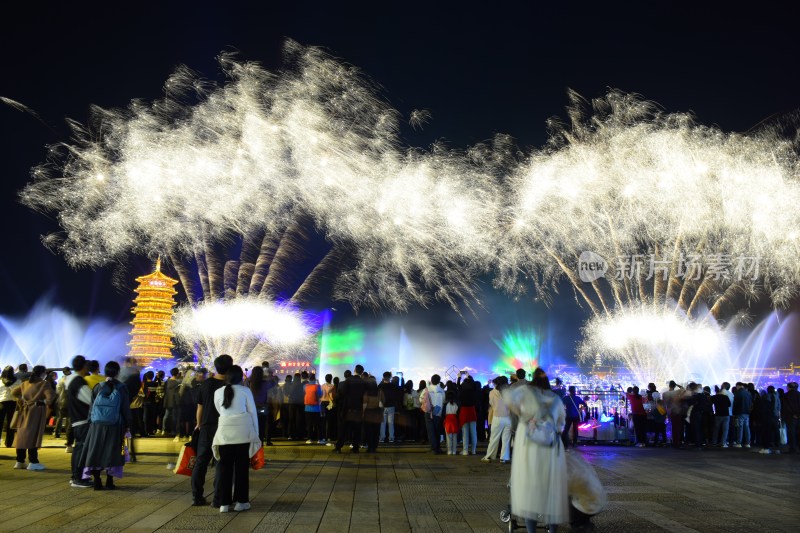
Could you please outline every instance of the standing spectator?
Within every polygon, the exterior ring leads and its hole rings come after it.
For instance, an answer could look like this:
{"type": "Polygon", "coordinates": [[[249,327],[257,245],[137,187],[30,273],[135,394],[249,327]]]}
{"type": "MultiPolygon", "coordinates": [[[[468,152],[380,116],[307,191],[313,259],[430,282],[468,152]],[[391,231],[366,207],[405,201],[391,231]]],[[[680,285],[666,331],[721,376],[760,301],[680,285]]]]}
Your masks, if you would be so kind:
{"type": "Polygon", "coordinates": [[[534,419],[547,421],[554,426],[555,432],[562,432],[565,421],[565,409],[562,399],[551,390],[548,378],[542,369],[536,368],[531,387],[510,387],[504,391],[504,399],[509,407],[519,418],[515,441],[510,482],[511,494],[511,512],[524,519],[528,533],[535,533],[538,520],[548,524],[550,533],[557,531],[557,525],[569,521],[566,461],[561,439],[555,437],[552,446],[547,446],[535,442],[527,436],[528,425],[534,419]]]}
{"type": "Polygon", "coordinates": [[[734,396],[733,415],[735,419],[736,429],[736,440],[734,447],[739,447],[750,448],[751,444],[750,426],[749,419],[753,407],[752,398],[749,391],[744,383],[737,382],[734,396]]]}
{"type": "Polygon", "coordinates": [[[291,386],[288,392],[289,412],[290,439],[299,440],[303,437],[305,428],[304,419],[305,406],[304,405],[304,383],[307,379],[307,373],[304,371],[305,376],[299,373],[295,373],[294,377],[290,384],[291,386]]]}
{"type": "MultiPolygon", "coordinates": [[[[197,427],[199,431],[197,442],[195,467],[192,472],[191,482],[194,506],[201,506],[209,504],[204,495],[204,485],[208,466],[212,457],[212,446],[218,425],[219,413],[215,405],[215,393],[225,385],[226,374],[234,364],[230,355],[223,354],[214,359],[216,373],[210,378],[203,381],[198,389],[198,402],[196,412],[197,427]]],[[[213,507],[220,507],[219,494],[219,476],[215,474],[214,485],[214,496],[213,507]]]]}
{"type": "Polygon", "coordinates": [[[654,445],[667,445],[666,422],[666,415],[667,411],[661,398],[655,401],[655,407],[653,410],[654,438],[654,445]]]}
{"type": "Polygon", "coordinates": [[[667,416],[669,420],[671,428],[672,446],[675,448],[680,448],[683,439],[684,427],[684,415],[682,412],[681,392],[676,389],[683,389],[672,379],[668,385],[669,389],[663,393],[662,397],[667,416]]]}
{"type": "Polygon", "coordinates": [[[251,372],[250,379],[248,384],[254,400],[257,416],[259,438],[263,444],[266,439],[266,430],[269,407],[268,405],[269,383],[264,377],[264,370],[263,366],[255,366],[251,372]]]}
{"type": "MultiPolygon", "coordinates": [[[[119,380],[125,384],[128,390],[130,401],[130,407],[132,420],[130,429],[132,435],[146,436],[146,432],[144,426],[143,405],[144,395],[141,377],[141,370],[135,358],[129,357],[125,359],[124,367],[120,371],[119,380]]],[[[131,457],[131,462],[135,462],[136,459],[135,450],[129,450],[131,457]]]]}
{"type": "Polygon", "coordinates": [[[701,384],[692,383],[689,387],[691,394],[689,398],[690,411],[689,416],[689,423],[694,444],[697,449],[703,449],[705,442],[704,438],[703,423],[706,413],[710,408],[708,400],[706,395],[702,388],[701,384]]]}
{"type": "Polygon", "coordinates": [[[250,509],[249,498],[249,476],[250,458],[254,456],[262,446],[258,433],[258,424],[255,403],[251,391],[242,385],[244,374],[240,366],[232,365],[225,375],[225,386],[214,391],[213,406],[218,413],[218,428],[213,437],[213,455],[218,460],[217,475],[218,481],[215,485],[215,498],[219,499],[219,508],[221,513],[229,512],[230,506],[234,504],[234,511],[245,511],[250,509]]]}
{"type": "Polygon", "coordinates": [[[642,447],[646,446],[646,412],[644,408],[642,395],[640,395],[638,386],[633,386],[631,392],[626,394],[631,410],[631,417],[633,421],[634,429],[636,437],[636,447],[642,447]]]}
{"type": "Polygon", "coordinates": [[[475,455],[477,448],[477,413],[476,406],[479,397],[480,389],[476,388],[475,380],[468,374],[462,383],[460,374],[458,381],[459,386],[458,391],[458,401],[459,405],[458,414],[458,420],[462,433],[462,455],[475,455]]]}
{"type": "Polygon", "coordinates": [[[283,390],[279,383],[277,376],[273,376],[271,369],[267,371],[268,378],[266,378],[269,385],[268,392],[268,412],[266,430],[266,446],[273,446],[272,437],[276,435],[277,429],[277,425],[280,419],[283,400],[283,390]]]}
{"type": "Polygon", "coordinates": [[[750,413],[750,437],[752,445],[762,445],[761,440],[761,415],[762,413],[761,398],[753,383],[747,383],[747,389],[751,396],[752,400],[752,407],[750,413]]]}
{"type": "Polygon", "coordinates": [[[780,454],[780,439],[779,437],[781,405],[779,397],[774,386],[769,385],[766,392],[762,397],[761,409],[762,445],[762,450],[758,453],[767,454],[780,454]]]}
{"type": "Polygon", "coordinates": [[[377,386],[381,391],[384,398],[383,413],[379,431],[379,441],[395,443],[395,417],[398,408],[399,386],[392,382],[391,372],[387,371],[383,373],[383,381],[377,386]]]}
{"type": "Polygon", "coordinates": [[[434,374],[431,378],[430,383],[425,390],[425,394],[421,399],[422,410],[425,414],[425,420],[431,451],[436,454],[442,454],[441,443],[442,419],[444,404],[444,398],[445,394],[440,385],[441,378],[438,374],[434,374]]]}
{"type": "Polygon", "coordinates": [[[281,399],[280,414],[279,418],[284,438],[291,440],[292,437],[290,425],[290,406],[289,397],[292,387],[292,375],[287,373],[283,384],[281,384],[281,399]]]}
{"type": "Polygon", "coordinates": [[[417,441],[419,437],[419,428],[417,424],[419,408],[419,400],[418,393],[414,389],[412,380],[409,380],[404,383],[403,390],[403,416],[401,417],[403,422],[403,430],[406,441],[417,441]]]}
{"type": "Polygon", "coordinates": [[[800,393],[797,382],[792,382],[787,385],[788,390],[784,396],[784,400],[786,415],[784,421],[786,423],[787,439],[787,443],[789,447],[789,453],[800,453],[800,449],[797,444],[797,437],[798,425],[800,421],[800,393]]]}
{"type": "Polygon", "coordinates": [[[712,445],[716,446],[718,443],[724,448],[728,447],[728,438],[731,404],[724,388],[718,387],[716,393],[712,398],[712,405],[714,413],[714,428],[712,438],[712,445]]]}
{"type": "Polygon", "coordinates": [[[566,421],[562,436],[562,440],[565,448],[568,447],[570,427],[574,430],[572,442],[573,446],[577,446],[578,438],[578,426],[582,419],[582,413],[586,408],[586,403],[581,397],[576,395],[576,390],[575,386],[569,386],[567,395],[562,398],[566,412],[566,421]]]}
{"type": "Polygon", "coordinates": [[[449,391],[445,393],[445,410],[443,423],[446,437],[447,455],[457,455],[457,444],[459,428],[459,419],[458,414],[459,408],[456,402],[456,395],[455,391],[449,391]]]}
{"type": "Polygon", "coordinates": [[[38,450],[41,446],[46,424],[46,408],[55,401],[55,392],[45,380],[47,372],[44,366],[38,365],[33,368],[30,378],[12,391],[12,396],[19,399],[21,403],[20,411],[18,415],[19,422],[13,445],[16,450],[16,461],[14,469],[25,469],[25,462],[26,450],[29,461],[28,470],[42,470],[46,468],[39,462],[38,450]]]}
{"type": "Polygon", "coordinates": [[[67,405],[67,400],[66,385],[71,374],[69,367],[63,367],[63,378],[58,381],[56,388],[56,396],[54,428],[53,434],[56,439],[60,438],[60,431],[63,424],[65,428],[65,432],[69,433],[69,421],[67,405]]]}
{"type": "Polygon", "coordinates": [[[27,364],[23,363],[18,366],[18,371],[15,375],[16,379],[21,382],[27,381],[32,375],[28,370],[27,364]]]}
{"type": "Polygon", "coordinates": [[[178,437],[179,441],[190,439],[197,422],[195,419],[196,413],[196,409],[199,386],[202,382],[205,376],[206,370],[202,368],[188,371],[181,381],[181,385],[178,389],[179,407],[179,432],[178,437]]]}
{"type": "Polygon", "coordinates": [[[13,367],[9,365],[5,367],[0,376],[0,433],[5,429],[5,447],[12,447],[14,430],[11,427],[11,423],[17,404],[16,400],[13,395],[13,391],[19,387],[23,383],[15,376],[13,367]]]}
{"type": "Polygon", "coordinates": [[[74,446],[71,461],[71,475],[70,486],[76,488],[88,488],[92,486],[91,482],[83,480],[83,466],[81,459],[85,442],[89,429],[89,409],[92,398],[92,393],[84,378],[88,373],[87,362],[83,356],[77,355],[73,359],[71,364],[75,373],[64,379],[67,397],[67,407],[71,424],[72,435],[74,446]]]}
{"type": "Polygon", "coordinates": [[[418,433],[420,437],[420,442],[423,444],[428,444],[426,424],[426,414],[423,410],[423,404],[425,400],[425,396],[427,393],[427,384],[425,380],[420,380],[417,391],[417,401],[420,407],[418,411],[418,419],[417,423],[418,433]]]}
{"type": "Polygon", "coordinates": [[[304,386],[304,414],[306,425],[306,433],[307,439],[306,444],[311,444],[315,443],[323,444],[320,429],[320,404],[322,396],[322,389],[316,381],[315,374],[310,374],[308,381],[304,386]]]}
{"type": "Polygon", "coordinates": [[[340,415],[341,424],[334,452],[339,453],[349,437],[353,447],[351,453],[359,453],[363,416],[363,402],[366,385],[362,377],[364,370],[362,365],[356,365],[353,374],[338,384],[337,403],[342,411],[340,415]]]}
{"type": "Polygon", "coordinates": [[[88,360],[87,365],[89,373],[85,378],[87,384],[92,391],[96,385],[104,381],[105,381],[105,377],[100,373],[100,365],[99,361],[95,360],[88,360]]]}
{"type": "Polygon", "coordinates": [[[125,459],[121,452],[125,439],[125,434],[130,428],[131,417],[127,386],[117,379],[121,367],[116,361],[109,361],[104,368],[106,381],[92,388],[92,405],[89,411],[90,422],[85,444],[80,456],[80,464],[85,467],[82,479],[93,478],[94,490],[104,490],[100,476],[102,471],[106,470],[106,480],[105,489],[111,490],[116,489],[113,479],[122,477],[125,459]]]}
{"type": "Polygon", "coordinates": [[[155,385],[155,435],[162,436],[166,433],[162,430],[164,415],[165,417],[165,388],[166,382],[165,373],[163,370],[159,370],[156,374],[154,381],[155,385]]]}
{"type": "Polygon", "coordinates": [[[494,459],[498,450],[498,444],[502,441],[502,448],[501,463],[505,464],[509,462],[511,458],[510,451],[511,423],[510,412],[503,399],[502,394],[503,389],[507,387],[508,382],[506,376],[498,376],[493,382],[495,386],[491,391],[489,395],[489,401],[491,417],[491,425],[490,440],[487,449],[487,454],[480,460],[484,462],[489,462],[494,459]]]}
{"type": "Polygon", "coordinates": [[[374,377],[370,376],[365,379],[366,388],[363,397],[363,406],[364,410],[363,419],[365,442],[367,449],[367,453],[376,453],[379,441],[379,432],[381,427],[382,421],[385,417],[385,410],[383,406],[385,401],[384,392],[378,385],[374,377]]]}
{"type": "Polygon", "coordinates": [[[142,390],[144,395],[143,400],[144,436],[151,436],[155,435],[156,429],[156,423],[158,415],[157,411],[156,394],[158,384],[155,380],[155,373],[152,371],[146,371],[143,377],[142,390]]]}
{"type": "Polygon", "coordinates": [[[334,401],[335,391],[335,387],[332,382],[333,378],[332,374],[325,374],[325,382],[321,386],[322,391],[321,406],[321,411],[324,421],[323,425],[324,431],[322,442],[329,446],[331,445],[330,441],[335,439],[336,432],[335,428],[336,422],[336,406],[334,401]]]}
{"type": "Polygon", "coordinates": [[[479,404],[477,425],[478,441],[483,442],[491,437],[487,434],[487,425],[491,425],[492,418],[489,412],[490,406],[490,396],[492,389],[488,383],[481,388],[480,400],[479,404]]]}
{"type": "Polygon", "coordinates": [[[170,370],[170,376],[164,384],[164,398],[163,402],[164,408],[164,414],[162,420],[162,434],[168,436],[174,436],[177,442],[179,439],[180,402],[179,391],[181,385],[180,372],[178,368],[174,367],[170,370]]]}

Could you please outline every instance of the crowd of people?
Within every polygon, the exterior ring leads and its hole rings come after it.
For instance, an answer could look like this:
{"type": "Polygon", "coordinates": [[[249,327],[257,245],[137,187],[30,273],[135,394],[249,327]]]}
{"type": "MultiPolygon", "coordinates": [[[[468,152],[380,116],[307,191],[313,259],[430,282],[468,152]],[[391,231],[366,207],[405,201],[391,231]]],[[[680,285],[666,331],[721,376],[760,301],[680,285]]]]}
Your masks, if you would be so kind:
{"type": "Polygon", "coordinates": [[[757,390],[754,384],[738,382],[732,387],[727,381],[712,387],[692,382],[683,387],[671,380],[666,390],[659,392],[655,384],[649,383],[643,394],[635,385],[627,390],[626,397],[635,433],[635,445],[641,447],[671,445],[676,448],[687,447],[706,450],[710,447],[731,448],[757,448],[761,454],[780,454],[783,447],[790,453],[800,453],[798,446],[798,423],[800,419],[800,393],[796,382],[787,383],[786,390],[769,385],[764,390],[757,390]],[[667,440],[668,425],[671,439],[667,440]]]}
{"type": "MultiPolygon", "coordinates": [[[[406,442],[425,443],[433,454],[476,455],[479,442],[489,441],[481,462],[512,463],[512,505],[531,527],[535,518],[544,516],[551,525],[564,522],[564,502],[543,498],[540,488],[527,486],[530,469],[563,468],[557,450],[578,444],[578,427],[588,417],[587,399],[573,386],[565,387],[557,378],[553,389],[544,371],[537,369],[529,382],[525,369],[483,385],[465,371],[445,383],[438,374],[417,383],[386,371],[379,377],[357,365],[341,378],[326,374],[320,383],[313,372],[301,372],[279,379],[267,362],[248,371],[234,364],[230,355],[215,358],[213,370],[189,366],[172,368],[169,372],[142,371],[131,358],[122,366],[111,360],[100,372],[100,363],[76,356],[60,376],[42,366],[5,367],[0,376],[0,431],[4,432],[5,445],[16,449],[15,469],[45,470],[37,455],[50,419],[55,438],[64,433],[66,451],[72,453],[71,487],[113,490],[127,462],[136,460],[134,438],[168,437],[177,442],[190,440],[196,456],[191,482],[194,505],[211,505],[223,512],[249,510],[249,469],[251,457],[275,439],[328,447],[335,453],[375,453],[379,445],[406,442]],[[216,462],[212,502],[205,498],[205,479],[212,462],[216,462]]],[[[758,392],[752,384],[723,383],[713,389],[694,382],[682,387],[673,381],[660,393],[652,382],[644,391],[630,386],[625,395],[625,411],[635,434],[635,446],[712,447],[758,447],[763,454],[780,453],[782,439],[791,453],[798,453],[797,432],[800,419],[800,394],[796,383],[789,383],[786,391],[770,386],[758,392]]],[[[544,484],[560,494],[563,488],[555,478],[544,484]]]]}

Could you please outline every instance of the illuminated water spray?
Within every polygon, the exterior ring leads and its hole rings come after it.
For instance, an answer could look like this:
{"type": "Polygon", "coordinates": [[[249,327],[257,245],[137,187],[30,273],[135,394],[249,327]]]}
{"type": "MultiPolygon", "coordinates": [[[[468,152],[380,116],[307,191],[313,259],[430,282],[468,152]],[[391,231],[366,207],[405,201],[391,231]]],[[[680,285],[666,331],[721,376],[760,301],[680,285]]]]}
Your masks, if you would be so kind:
{"type": "Polygon", "coordinates": [[[43,365],[49,368],[61,368],[70,364],[73,357],[79,354],[101,362],[101,367],[110,360],[119,360],[127,353],[128,326],[115,324],[105,319],[81,319],[61,308],[53,306],[48,300],[42,299],[36,303],[27,315],[23,317],[0,316],[0,364],[17,367],[20,363],[28,363],[29,370],[34,365],[43,365]]]}
{"type": "Polygon", "coordinates": [[[519,369],[524,369],[529,373],[540,364],[541,342],[541,336],[534,329],[523,329],[519,327],[506,331],[502,339],[493,341],[501,351],[500,357],[492,368],[493,372],[498,375],[508,375],[519,369]]]}

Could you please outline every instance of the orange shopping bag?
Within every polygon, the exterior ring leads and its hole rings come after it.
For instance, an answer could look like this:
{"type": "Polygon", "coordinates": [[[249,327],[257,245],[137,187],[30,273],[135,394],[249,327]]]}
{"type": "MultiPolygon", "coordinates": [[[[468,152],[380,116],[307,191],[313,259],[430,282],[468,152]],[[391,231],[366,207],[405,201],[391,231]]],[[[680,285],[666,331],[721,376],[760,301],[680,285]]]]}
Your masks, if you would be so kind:
{"type": "Polygon", "coordinates": [[[252,469],[258,470],[264,467],[265,463],[264,452],[263,447],[260,447],[254,456],[251,458],[250,463],[252,469]]]}
{"type": "Polygon", "coordinates": [[[187,442],[182,448],[179,455],[174,472],[176,474],[191,476],[196,462],[196,450],[187,442]]]}

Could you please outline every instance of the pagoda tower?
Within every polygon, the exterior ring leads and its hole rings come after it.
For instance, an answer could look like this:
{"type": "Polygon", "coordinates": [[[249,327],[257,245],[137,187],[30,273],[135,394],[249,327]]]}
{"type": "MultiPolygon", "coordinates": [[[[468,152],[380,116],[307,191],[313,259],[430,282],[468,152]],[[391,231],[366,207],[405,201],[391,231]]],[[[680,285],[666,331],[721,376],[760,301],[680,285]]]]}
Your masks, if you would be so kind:
{"type": "Polygon", "coordinates": [[[173,287],[179,282],[160,272],[160,257],[152,274],[135,278],[139,285],[135,291],[138,295],[134,300],[135,307],[131,309],[134,316],[132,323],[133,328],[130,333],[132,340],[127,344],[131,347],[128,356],[136,358],[142,366],[150,366],[154,360],[172,358],[171,350],[174,346],[172,340],[173,308],[176,304],[174,297],[177,292],[173,287]]]}

